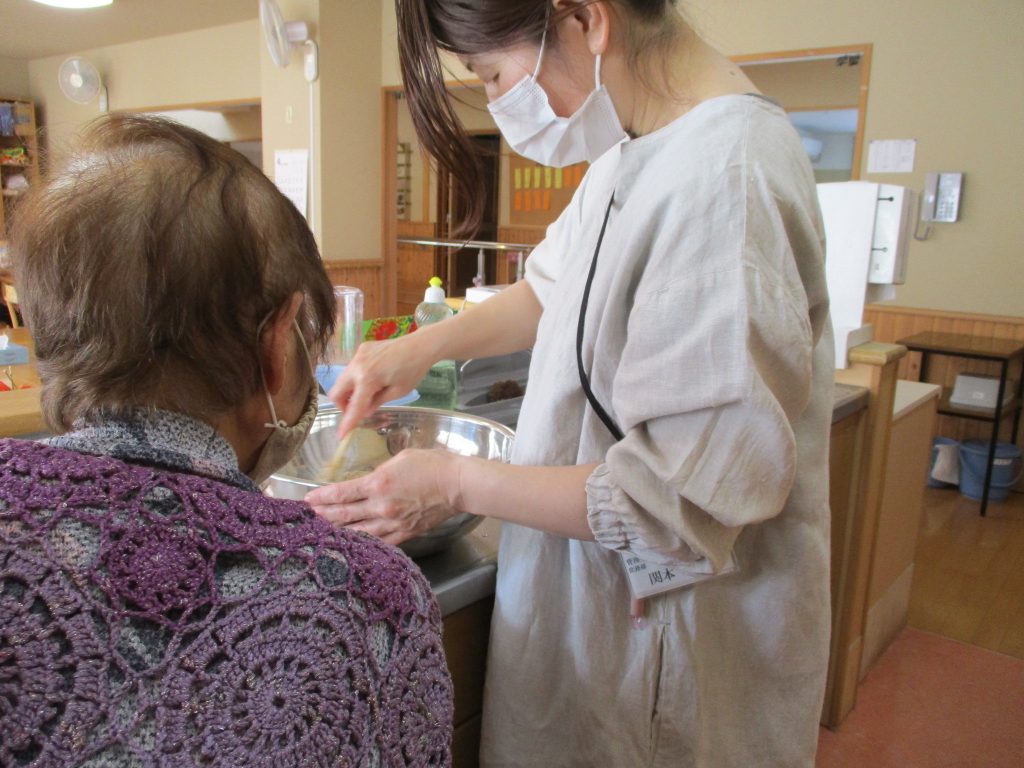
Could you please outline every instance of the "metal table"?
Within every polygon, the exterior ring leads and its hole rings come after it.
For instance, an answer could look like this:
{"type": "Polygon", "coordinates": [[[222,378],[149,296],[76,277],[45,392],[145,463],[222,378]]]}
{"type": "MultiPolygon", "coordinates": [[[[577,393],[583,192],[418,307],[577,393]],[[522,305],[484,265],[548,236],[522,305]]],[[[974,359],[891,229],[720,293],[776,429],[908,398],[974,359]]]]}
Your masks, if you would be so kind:
{"type": "Polygon", "coordinates": [[[939,355],[992,362],[1000,364],[998,392],[994,412],[989,414],[984,411],[956,406],[950,402],[951,391],[945,386],[938,410],[939,414],[959,418],[991,423],[992,427],[980,511],[981,516],[986,516],[989,491],[1001,423],[1006,416],[1013,416],[1011,439],[1013,443],[1017,442],[1024,391],[1024,341],[975,337],[967,335],[933,332],[923,332],[896,341],[912,351],[921,352],[920,381],[927,381],[929,360],[932,355],[939,355]],[[1003,403],[1008,383],[1011,363],[1020,360],[1023,367],[1018,380],[1014,398],[1007,405],[1003,403]]]}

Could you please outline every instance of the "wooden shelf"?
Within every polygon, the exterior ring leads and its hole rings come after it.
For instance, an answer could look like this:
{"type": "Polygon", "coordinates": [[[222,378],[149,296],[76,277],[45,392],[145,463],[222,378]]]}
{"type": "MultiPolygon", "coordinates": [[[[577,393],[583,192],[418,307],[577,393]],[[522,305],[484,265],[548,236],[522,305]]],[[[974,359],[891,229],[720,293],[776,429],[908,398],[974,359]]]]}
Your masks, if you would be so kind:
{"type": "MultiPolygon", "coordinates": [[[[7,178],[16,174],[25,174],[30,184],[37,180],[39,172],[39,157],[37,147],[37,129],[34,103],[28,100],[20,99],[0,98],[0,102],[13,105],[15,123],[13,136],[0,137],[0,146],[8,149],[19,146],[24,148],[26,154],[23,159],[16,162],[0,162],[0,173],[7,178]]],[[[7,234],[6,209],[8,205],[0,204],[0,244],[6,239],[7,234]]],[[[0,201],[6,203],[19,197],[24,190],[0,189],[0,201]]]]}
{"type": "Polygon", "coordinates": [[[924,332],[898,340],[897,343],[905,346],[912,351],[925,352],[975,359],[998,360],[1017,357],[1024,353],[1024,342],[1008,339],[977,337],[961,334],[954,334],[935,332],[924,332]]]}

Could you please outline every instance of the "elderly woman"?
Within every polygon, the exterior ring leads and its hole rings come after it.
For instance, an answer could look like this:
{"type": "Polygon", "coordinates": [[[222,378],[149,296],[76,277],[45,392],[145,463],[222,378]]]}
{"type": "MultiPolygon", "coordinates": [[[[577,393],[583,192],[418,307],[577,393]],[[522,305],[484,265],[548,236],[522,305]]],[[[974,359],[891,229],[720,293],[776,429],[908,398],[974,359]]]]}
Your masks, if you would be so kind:
{"type": "Polygon", "coordinates": [[[118,116],[95,123],[78,151],[22,204],[12,245],[24,311],[35,338],[46,419],[58,436],[44,443],[0,440],[0,765],[432,766],[449,764],[453,693],[441,645],[439,612],[423,576],[402,553],[364,534],[332,529],[303,504],[265,498],[257,485],[288,459],[308,433],[317,406],[312,364],[333,332],[332,291],[310,232],[294,207],[242,156],[191,129],[154,118],[118,116]]]}

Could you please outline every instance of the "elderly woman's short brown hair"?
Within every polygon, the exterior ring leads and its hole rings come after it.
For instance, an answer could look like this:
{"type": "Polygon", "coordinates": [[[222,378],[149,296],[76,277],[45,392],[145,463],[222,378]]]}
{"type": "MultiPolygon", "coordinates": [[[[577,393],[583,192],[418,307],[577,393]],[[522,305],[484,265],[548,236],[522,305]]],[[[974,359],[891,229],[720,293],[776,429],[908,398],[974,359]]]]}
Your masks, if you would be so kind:
{"type": "Polygon", "coordinates": [[[263,319],[281,309],[296,291],[305,297],[298,321],[314,356],[321,354],[333,330],[333,294],[313,237],[299,212],[256,167],[235,151],[194,130],[168,120],[144,116],[119,115],[102,118],[90,127],[76,151],[23,201],[17,212],[11,247],[22,306],[35,341],[41,379],[44,416],[54,431],[67,431],[78,418],[93,422],[100,412],[155,406],[209,419],[232,409],[261,388],[258,327],[263,319]]]}

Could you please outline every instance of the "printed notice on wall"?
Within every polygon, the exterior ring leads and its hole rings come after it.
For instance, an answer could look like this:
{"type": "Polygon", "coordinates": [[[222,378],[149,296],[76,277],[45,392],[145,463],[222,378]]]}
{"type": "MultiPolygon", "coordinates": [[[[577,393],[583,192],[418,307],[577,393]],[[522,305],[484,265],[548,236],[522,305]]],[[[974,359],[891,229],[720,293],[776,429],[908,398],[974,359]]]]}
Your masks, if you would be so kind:
{"type": "Polygon", "coordinates": [[[308,219],[307,209],[309,153],[307,149],[294,149],[292,150],[276,150],[274,156],[274,181],[279,190],[292,202],[302,215],[308,219]]]}
{"type": "Polygon", "coordinates": [[[868,164],[867,173],[911,173],[914,169],[916,146],[916,139],[906,140],[874,140],[869,143],[868,164]]]}

